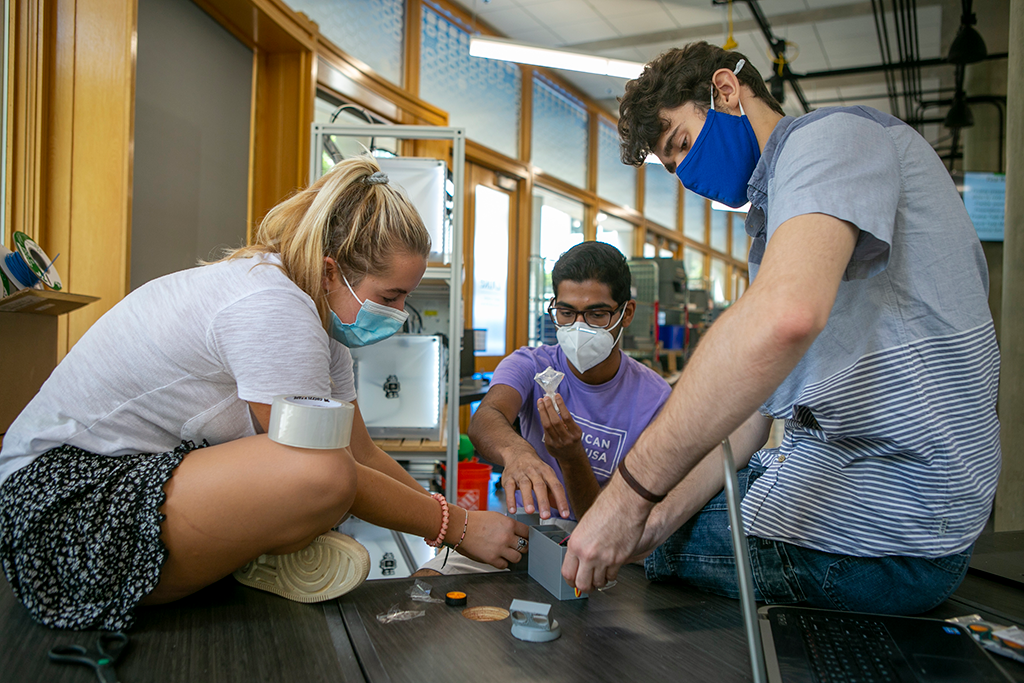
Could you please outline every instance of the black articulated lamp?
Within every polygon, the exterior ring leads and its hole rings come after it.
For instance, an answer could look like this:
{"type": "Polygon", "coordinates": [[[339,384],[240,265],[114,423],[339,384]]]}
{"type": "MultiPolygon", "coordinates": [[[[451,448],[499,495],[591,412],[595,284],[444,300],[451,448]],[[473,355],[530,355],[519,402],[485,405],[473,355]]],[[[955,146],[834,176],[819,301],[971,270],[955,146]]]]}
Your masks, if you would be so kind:
{"type": "Polygon", "coordinates": [[[963,91],[958,91],[955,96],[952,104],[942,124],[947,128],[964,128],[974,126],[974,121],[972,111],[967,103],[963,91]]]}
{"type": "Polygon", "coordinates": [[[783,104],[785,99],[785,79],[776,73],[775,73],[768,79],[768,83],[772,96],[781,104],[783,104]]]}
{"type": "Polygon", "coordinates": [[[949,50],[947,61],[951,63],[960,65],[974,63],[985,59],[987,55],[987,50],[984,40],[974,26],[977,22],[976,16],[972,11],[972,0],[962,0],[963,12],[961,19],[961,24],[949,50]]]}

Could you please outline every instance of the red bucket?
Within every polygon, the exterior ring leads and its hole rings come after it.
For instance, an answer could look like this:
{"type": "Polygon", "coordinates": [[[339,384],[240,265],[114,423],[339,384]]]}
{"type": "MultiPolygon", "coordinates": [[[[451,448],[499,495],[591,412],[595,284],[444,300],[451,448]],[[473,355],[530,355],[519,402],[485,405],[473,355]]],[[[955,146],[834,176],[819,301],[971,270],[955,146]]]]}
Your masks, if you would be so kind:
{"type": "Polygon", "coordinates": [[[467,510],[475,511],[488,510],[489,484],[493,466],[478,462],[475,458],[471,461],[463,461],[458,463],[458,505],[467,510]]]}

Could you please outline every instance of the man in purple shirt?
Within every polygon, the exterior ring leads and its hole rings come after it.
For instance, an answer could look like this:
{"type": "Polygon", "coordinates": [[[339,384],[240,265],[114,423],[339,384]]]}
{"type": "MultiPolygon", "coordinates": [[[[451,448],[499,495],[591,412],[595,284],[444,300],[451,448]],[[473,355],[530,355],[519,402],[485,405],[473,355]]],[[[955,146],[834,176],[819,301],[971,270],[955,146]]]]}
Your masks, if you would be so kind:
{"type": "Polygon", "coordinates": [[[471,422],[468,433],[480,456],[505,468],[501,479],[510,513],[516,512],[518,497],[527,513],[538,512],[542,519],[550,518],[553,510],[563,518],[576,520],[585,512],[645,427],[653,420],[670,394],[670,387],[658,374],[623,353],[619,348],[623,330],[631,323],[637,305],[631,297],[631,276],[625,257],[615,248],[602,242],[584,242],[563,253],[552,271],[554,294],[547,311],[557,329],[558,346],[522,347],[501,361],[493,375],[491,386],[471,422]],[[552,403],[534,377],[549,368],[565,373],[552,403]],[[512,427],[518,414],[521,436],[512,427]]]}

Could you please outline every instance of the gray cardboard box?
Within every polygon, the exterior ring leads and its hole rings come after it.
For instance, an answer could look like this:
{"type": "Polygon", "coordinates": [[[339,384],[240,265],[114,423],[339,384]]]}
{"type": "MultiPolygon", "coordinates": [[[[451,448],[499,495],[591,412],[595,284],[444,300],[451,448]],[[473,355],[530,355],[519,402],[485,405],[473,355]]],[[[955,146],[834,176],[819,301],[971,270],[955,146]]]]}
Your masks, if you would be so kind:
{"type": "Polygon", "coordinates": [[[566,583],[561,574],[562,563],[568,548],[559,544],[569,533],[555,525],[542,525],[530,527],[528,558],[528,574],[559,600],[570,600],[588,597],[584,593],[577,598],[574,589],[566,583]]]}
{"type": "MultiPolygon", "coordinates": [[[[511,515],[514,519],[523,523],[530,527],[542,524],[539,513],[532,513],[518,512],[517,514],[511,515]]],[[[522,506],[518,509],[522,510],[522,506]]]]}

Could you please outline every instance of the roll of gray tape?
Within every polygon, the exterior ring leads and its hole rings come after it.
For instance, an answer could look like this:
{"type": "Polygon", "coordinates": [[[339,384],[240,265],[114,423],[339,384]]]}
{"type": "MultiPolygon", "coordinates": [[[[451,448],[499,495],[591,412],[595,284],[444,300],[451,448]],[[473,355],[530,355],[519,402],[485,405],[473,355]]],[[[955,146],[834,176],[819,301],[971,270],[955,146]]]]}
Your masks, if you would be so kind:
{"type": "Polygon", "coordinates": [[[272,403],[268,435],[271,440],[286,445],[304,448],[319,449],[332,449],[343,448],[349,446],[354,412],[354,405],[318,397],[294,396],[276,396],[272,403]]]}

